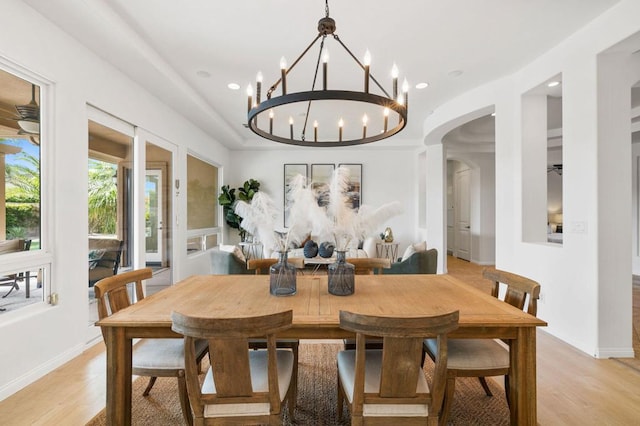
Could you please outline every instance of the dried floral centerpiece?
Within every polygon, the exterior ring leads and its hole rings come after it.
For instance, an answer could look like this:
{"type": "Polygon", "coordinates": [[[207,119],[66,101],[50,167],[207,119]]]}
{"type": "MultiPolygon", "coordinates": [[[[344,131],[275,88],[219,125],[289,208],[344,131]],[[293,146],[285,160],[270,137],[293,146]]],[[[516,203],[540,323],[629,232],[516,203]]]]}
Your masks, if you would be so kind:
{"type": "Polygon", "coordinates": [[[386,220],[401,213],[403,209],[398,201],[388,203],[376,209],[363,204],[356,210],[352,209],[347,193],[349,178],[349,169],[339,166],[334,172],[329,187],[328,205],[322,207],[318,203],[318,195],[304,176],[300,175],[291,178],[289,190],[289,228],[277,230],[276,223],[277,211],[269,196],[263,191],[256,194],[250,203],[238,202],[234,211],[243,218],[241,226],[260,238],[266,248],[271,248],[279,253],[285,253],[282,257],[286,260],[286,254],[291,243],[298,243],[311,233],[322,241],[334,242],[337,261],[329,266],[329,290],[332,294],[341,295],[354,294],[354,266],[346,262],[346,253],[352,241],[359,241],[376,234],[379,227],[386,220]]]}

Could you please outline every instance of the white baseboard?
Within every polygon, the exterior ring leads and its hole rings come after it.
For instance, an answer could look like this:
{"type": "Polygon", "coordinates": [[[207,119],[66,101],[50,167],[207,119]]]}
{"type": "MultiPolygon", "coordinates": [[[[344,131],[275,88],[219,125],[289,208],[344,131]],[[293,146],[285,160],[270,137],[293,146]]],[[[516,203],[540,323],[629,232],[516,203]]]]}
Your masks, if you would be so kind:
{"type": "Polygon", "coordinates": [[[474,259],[472,259],[471,262],[482,266],[491,266],[495,265],[495,261],[481,261],[474,259]]]}
{"type": "Polygon", "coordinates": [[[58,356],[40,365],[23,375],[13,380],[0,388],[0,401],[1,401],[41,378],[55,369],[59,367],[82,353],[86,347],[83,343],[75,346],[69,350],[62,353],[58,356]]]}
{"type": "Polygon", "coordinates": [[[614,358],[632,358],[635,356],[634,351],[632,347],[628,348],[598,348],[594,356],[599,359],[614,358]]]}

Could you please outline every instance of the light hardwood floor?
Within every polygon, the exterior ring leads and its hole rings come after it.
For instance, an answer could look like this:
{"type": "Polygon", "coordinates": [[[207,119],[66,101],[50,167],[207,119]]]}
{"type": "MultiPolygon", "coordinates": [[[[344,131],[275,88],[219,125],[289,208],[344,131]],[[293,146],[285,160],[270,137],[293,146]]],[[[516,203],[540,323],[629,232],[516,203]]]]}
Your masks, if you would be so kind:
{"type": "MultiPolygon", "coordinates": [[[[537,373],[538,379],[538,421],[542,425],[640,425],[640,364],[638,360],[623,363],[617,360],[598,360],[579,351],[542,331],[538,331],[537,373]]],[[[104,344],[100,342],[78,357],[33,384],[0,402],[0,425],[83,425],[105,406],[105,363],[104,344]]],[[[449,272],[488,291],[490,284],[481,278],[482,267],[449,257],[449,272]]],[[[634,287],[634,299],[640,302],[640,290],[634,287]]]]}

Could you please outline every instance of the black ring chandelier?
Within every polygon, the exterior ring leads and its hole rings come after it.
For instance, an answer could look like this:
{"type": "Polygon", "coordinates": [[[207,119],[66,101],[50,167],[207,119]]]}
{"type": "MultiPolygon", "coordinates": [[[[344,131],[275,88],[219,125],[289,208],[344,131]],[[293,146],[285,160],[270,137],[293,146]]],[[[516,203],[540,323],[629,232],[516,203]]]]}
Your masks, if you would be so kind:
{"type": "Polygon", "coordinates": [[[261,101],[262,74],[258,73],[256,84],[256,92],[255,103],[253,97],[253,89],[250,84],[247,89],[248,103],[248,127],[259,136],[276,142],[293,145],[312,147],[329,147],[350,146],[371,143],[387,138],[403,130],[407,123],[408,101],[408,84],[406,78],[402,86],[402,93],[398,93],[398,70],[394,63],[391,73],[392,78],[393,96],[389,95],[370,72],[370,55],[367,51],[362,64],[335,33],[336,27],[334,19],[329,17],[328,0],[324,0],[326,16],[318,21],[318,35],[288,69],[285,59],[281,59],[281,77],[268,89],[266,100],[261,101]],[[334,133],[338,139],[319,140],[319,123],[315,119],[313,123],[313,135],[309,138],[307,131],[310,115],[315,111],[311,105],[320,101],[358,102],[376,106],[380,111],[379,123],[380,131],[375,133],[377,129],[366,113],[362,116],[361,128],[362,132],[357,132],[357,137],[343,138],[344,120],[336,117],[337,128],[334,133]],[[364,72],[364,83],[363,91],[331,90],[327,88],[328,53],[325,47],[325,40],[330,34],[364,72]],[[311,91],[287,93],[287,76],[319,39],[321,40],[319,53],[316,62],[311,91]],[[279,113],[285,105],[307,102],[302,128],[298,137],[294,129],[294,120],[290,114],[279,113]],[[282,125],[274,131],[274,119],[277,123],[288,118],[289,132],[282,131],[282,125]],[[322,88],[316,91],[316,87],[315,88],[322,59],[322,88]],[[379,88],[383,95],[369,93],[370,81],[379,88]],[[273,96],[279,85],[281,89],[281,96],[273,96]]]}

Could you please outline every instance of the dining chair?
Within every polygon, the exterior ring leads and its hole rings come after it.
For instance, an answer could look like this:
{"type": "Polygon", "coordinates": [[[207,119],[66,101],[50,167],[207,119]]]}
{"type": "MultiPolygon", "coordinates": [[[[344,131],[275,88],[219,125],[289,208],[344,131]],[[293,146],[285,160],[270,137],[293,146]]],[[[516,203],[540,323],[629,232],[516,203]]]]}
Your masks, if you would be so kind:
{"type": "MultiPolygon", "coordinates": [[[[454,395],[456,377],[478,377],[487,396],[493,396],[484,377],[505,375],[505,391],[507,400],[509,404],[509,378],[510,368],[509,341],[503,341],[492,339],[450,339],[448,349],[447,380],[445,399],[441,419],[442,424],[445,424],[451,409],[454,395]]],[[[537,302],[540,292],[540,286],[537,282],[530,279],[513,273],[487,267],[483,272],[483,278],[493,281],[492,293],[493,297],[499,297],[501,283],[506,285],[503,301],[523,311],[526,303],[528,314],[536,316],[537,312],[537,302]]],[[[436,343],[433,339],[425,339],[424,344],[424,350],[433,360],[439,353],[436,343]]]]}
{"type": "MultiPolygon", "coordinates": [[[[184,347],[182,339],[177,338],[169,339],[156,339],[146,338],[140,340],[132,349],[132,375],[151,377],[143,395],[148,396],[158,377],[177,377],[180,402],[184,419],[190,426],[194,423],[189,402],[185,378],[185,368],[184,347]]],[[[152,277],[152,268],[145,268],[125,272],[102,279],[94,285],[97,302],[99,320],[105,318],[112,314],[132,305],[132,295],[135,294],[135,301],[144,300],[142,281],[152,277]],[[129,289],[129,284],[133,284],[133,289],[129,289]]],[[[207,352],[206,341],[201,340],[196,344],[195,353],[199,363],[207,352]]],[[[102,327],[102,334],[105,339],[105,331],[102,327]]]]}
{"type": "MultiPolygon", "coordinates": [[[[247,263],[247,269],[254,270],[256,275],[269,274],[269,267],[274,264],[279,260],[275,258],[265,258],[263,259],[250,259],[247,263]]],[[[298,370],[299,348],[299,339],[276,339],[276,348],[287,348],[292,350],[294,357],[294,375],[297,381],[298,370]]],[[[255,350],[267,348],[267,341],[264,339],[249,339],[249,347],[255,350]]],[[[287,260],[287,261],[298,269],[304,268],[304,258],[295,257],[287,260]]],[[[297,400],[297,386],[294,390],[294,400],[297,400]]]]}
{"type": "MultiPolygon", "coordinates": [[[[355,266],[354,274],[359,275],[371,275],[375,272],[381,275],[384,268],[390,268],[392,262],[387,258],[348,258],[345,260],[355,266]]],[[[382,339],[371,337],[367,339],[366,349],[382,349],[382,339]]],[[[350,350],[355,349],[355,339],[351,338],[343,339],[344,345],[346,350],[350,350]]]]}
{"type": "Polygon", "coordinates": [[[239,425],[259,423],[273,425],[282,424],[281,415],[283,401],[288,400],[289,415],[293,422],[295,405],[294,392],[297,383],[294,373],[294,358],[291,350],[277,349],[275,335],[291,327],[293,312],[289,310],[280,313],[251,317],[230,318],[196,317],[178,312],[172,312],[172,330],[184,336],[187,387],[196,425],[223,424],[239,425]],[[201,385],[199,380],[196,351],[196,341],[199,337],[208,340],[210,366],[201,385]],[[266,337],[267,350],[248,350],[249,338],[266,337]]]}
{"type": "Polygon", "coordinates": [[[356,333],[356,349],[340,351],[337,356],[338,382],[338,418],[342,418],[343,400],[347,401],[351,414],[351,425],[372,424],[380,425],[393,424],[422,424],[437,425],[445,390],[447,355],[447,334],[458,328],[459,311],[424,317],[383,317],[340,311],[340,328],[356,333]],[[426,337],[433,337],[439,349],[431,385],[427,380],[421,364],[422,343],[426,337]],[[369,350],[365,348],[365,337],[370,335],[384,338],[383,349],[369,350]]]}
{"type": "Polygon", "coordinates": [[[387,269],[391,267],[391,263],[390,259],[386,258],[347,258],[346,262],[355,265],[355,274],[363,275],[382,274],[382,269],[387,269]]]}
{"type": "MultiPolygon", "coordinates": [[[[268,274],[270,266],[278,262],[278,258],[265,258],[261,259],[249,259],[247,262],[247,270],[255,270],[256,275],[264,274],[268,274]]],[[[287,258],[287,263],[291,264],[298,269],[304,268],[304,258],[298,257],[287,258]]]]}

